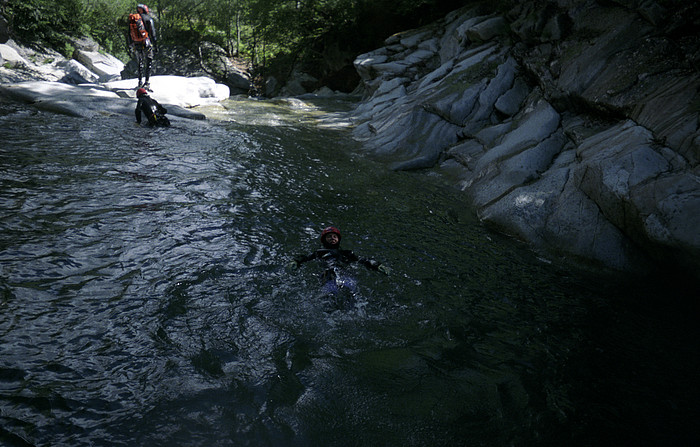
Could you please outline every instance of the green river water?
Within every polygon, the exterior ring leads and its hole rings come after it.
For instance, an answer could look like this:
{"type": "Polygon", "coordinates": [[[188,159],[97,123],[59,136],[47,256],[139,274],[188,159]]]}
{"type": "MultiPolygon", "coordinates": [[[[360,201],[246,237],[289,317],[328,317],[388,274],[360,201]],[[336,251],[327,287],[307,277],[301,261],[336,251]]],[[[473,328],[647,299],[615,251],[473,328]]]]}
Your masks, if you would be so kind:
{"type": "Polygon", "coordinates": [[[174,120],[170,130],[134,127],[133,118],[109,116],[91,121],[40,112],[25,105],[0,103],[0,446],[503,446],[698,445],[698,312],[691,292],[662,277],[636,278],[590,271],[542,254],[482,226],[460,195],[435,171],[393,172],[365,155],[344,124],[350,103],[297,100],[276,102],[239,99],[207,110],[208,121],[174,120]],[[291,258],[318,248],[318,233],[329,224],[343,231],[343,247],[386,263],[393,271],[387,276],[360,267],[351,271],[360,287],[351,305],[342,306],[319,292],[320,265],[311,262],[292,272],[284,267],[291,258]]]}

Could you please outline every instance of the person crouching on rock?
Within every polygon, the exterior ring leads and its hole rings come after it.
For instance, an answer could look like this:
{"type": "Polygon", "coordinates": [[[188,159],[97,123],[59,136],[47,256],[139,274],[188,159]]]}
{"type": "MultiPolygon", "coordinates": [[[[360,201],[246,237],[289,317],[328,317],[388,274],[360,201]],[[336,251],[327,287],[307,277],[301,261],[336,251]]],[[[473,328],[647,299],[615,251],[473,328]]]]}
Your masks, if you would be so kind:
{"type": "Polygon", "coordinates": [[[165,115],[168,111],[154,99],[149,96],[147,91],[143,88],[138,88],[136,95],[138,99],[135,111],[136,122],[141,125],[141,116],[142,112],[146,117],[150,126],[165,127],[170,127],[170,121],[165,115]]]}

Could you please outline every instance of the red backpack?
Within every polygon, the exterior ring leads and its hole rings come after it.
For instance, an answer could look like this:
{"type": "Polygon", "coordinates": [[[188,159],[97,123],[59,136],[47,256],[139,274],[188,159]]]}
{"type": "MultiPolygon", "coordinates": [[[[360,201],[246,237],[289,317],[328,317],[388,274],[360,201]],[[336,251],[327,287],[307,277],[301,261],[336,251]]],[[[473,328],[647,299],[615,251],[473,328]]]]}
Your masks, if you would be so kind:
{"type": "Polygon", "coordinates": [[[145,42],[148,38],[148,33],[145,28],[143,21],[140,14],[135,13],[129,15],[129,29],[131,40],[136,43],[141,43],[145,42]]]}

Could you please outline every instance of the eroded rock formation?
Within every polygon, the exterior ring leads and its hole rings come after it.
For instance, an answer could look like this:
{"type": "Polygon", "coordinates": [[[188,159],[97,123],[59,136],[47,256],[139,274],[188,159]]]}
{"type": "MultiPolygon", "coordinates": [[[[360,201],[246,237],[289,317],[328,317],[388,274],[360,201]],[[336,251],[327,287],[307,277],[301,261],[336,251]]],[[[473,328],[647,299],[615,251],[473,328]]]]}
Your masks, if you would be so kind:
{"type": "Polygon", "coordinates": [[[389,162],[393,169],[437,168],[452,178],[484,221],[547,251],[592,261],[620,270],[642,270],[654,264],[679,269],[700,278],[700,160],[698,38],[682,34],[677,11],[667,11],[655,2],[606,2],[606,7],[590,1],[523,2],[510,11],[496,15],[483,4],[451,13],[440,23],[392,36],[383,47],[358,57],[354,64],[363,81],[365,100],[356,110],[354,135],[370,154],[389,162]]]}

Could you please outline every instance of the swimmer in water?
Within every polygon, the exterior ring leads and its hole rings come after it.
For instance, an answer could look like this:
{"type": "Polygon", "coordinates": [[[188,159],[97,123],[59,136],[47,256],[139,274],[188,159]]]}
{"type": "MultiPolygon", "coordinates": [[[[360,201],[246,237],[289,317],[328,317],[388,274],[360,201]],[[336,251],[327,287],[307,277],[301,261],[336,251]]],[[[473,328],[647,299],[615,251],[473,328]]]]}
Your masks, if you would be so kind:
{"type": "Polygon", "coordinates": [[[337,228],[330,226],[322,231],[320,238],[323,248],[319,249],[308,255],[295,258],[288,266],[292,269],[296,269],[302,264],[309,261],[317,259],[325,262],[325,269],[321,277],[324,291],[330,294],[335,294],[344,288],[354,292],[356,288],[356,283],[354,279],[343,273],[345,266],[355,263],[359,263],[371,270],[379,271],[388,275],[392,271],[389,267],[375,260],[360,257],[350,250],[344,250],[340,248],[341,233],[337,228]]]}

